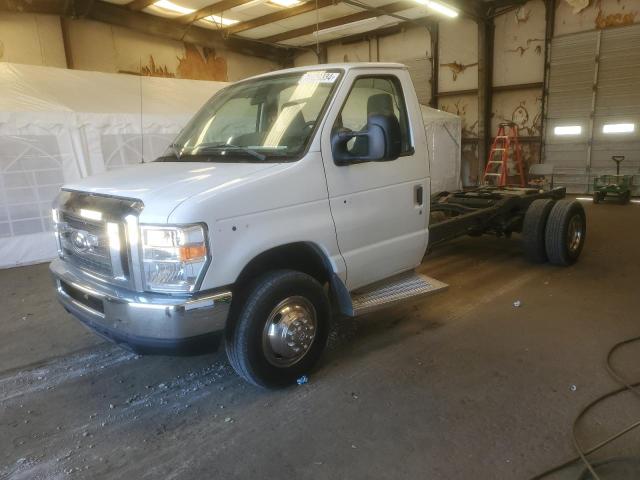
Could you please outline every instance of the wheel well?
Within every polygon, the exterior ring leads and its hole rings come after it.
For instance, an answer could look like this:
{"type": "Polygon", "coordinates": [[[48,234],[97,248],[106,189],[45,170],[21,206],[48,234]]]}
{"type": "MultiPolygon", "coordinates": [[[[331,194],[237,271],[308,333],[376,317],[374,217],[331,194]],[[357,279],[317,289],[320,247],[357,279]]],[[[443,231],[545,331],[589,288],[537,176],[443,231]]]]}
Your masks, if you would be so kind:
{"type": "Polygon", "coordinates": [[[330,281],[333,272],[329,261],[317,245],[307,242],[297,242],[276,247],[266,251],[253,258],[243,269],[238,277],[236,284],[240,288],[266,271],[282,269],[289,269],[299,271],[310,275],[323,285],[330,281]]]}

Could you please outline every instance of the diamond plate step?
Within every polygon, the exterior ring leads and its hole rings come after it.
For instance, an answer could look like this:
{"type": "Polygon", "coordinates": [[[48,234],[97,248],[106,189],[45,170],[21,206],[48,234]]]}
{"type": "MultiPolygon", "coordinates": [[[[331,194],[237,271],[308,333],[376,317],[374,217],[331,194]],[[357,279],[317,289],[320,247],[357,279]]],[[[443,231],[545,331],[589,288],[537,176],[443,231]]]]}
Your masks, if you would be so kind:
{"type": "Polygon", "coordinates": [[[352,293],[352,301],[354,316],[361,315],[393,304],[410,298],[435,293],[447,289],[448,285],[437,280],[415,272],[408,272],[393,277],[389,279],[364,288],[356,291],[352,293]]]}

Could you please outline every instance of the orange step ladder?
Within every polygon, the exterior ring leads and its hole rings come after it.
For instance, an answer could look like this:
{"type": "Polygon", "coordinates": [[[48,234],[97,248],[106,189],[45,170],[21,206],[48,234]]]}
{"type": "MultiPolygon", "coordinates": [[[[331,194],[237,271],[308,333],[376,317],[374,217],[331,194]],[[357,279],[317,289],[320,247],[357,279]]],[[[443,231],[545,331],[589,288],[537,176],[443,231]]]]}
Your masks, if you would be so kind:
{"type": "Polygon", "coordinates": [[[483,178],[483,184],[493,186],[507,186],[511,177],[519,176],[519,186],[524,187],[526,186],[521,153],[521,149],[518,138],[518,127],[513,123],[500,123],[498,130],[497,135],[493,140],[488,161],[485,167],[483,178]],[[515,175],[510,175],[509,167],[514,167],[516,172],[515,175]],[[512,152],[514,156],[510,159],[512,152]]]}

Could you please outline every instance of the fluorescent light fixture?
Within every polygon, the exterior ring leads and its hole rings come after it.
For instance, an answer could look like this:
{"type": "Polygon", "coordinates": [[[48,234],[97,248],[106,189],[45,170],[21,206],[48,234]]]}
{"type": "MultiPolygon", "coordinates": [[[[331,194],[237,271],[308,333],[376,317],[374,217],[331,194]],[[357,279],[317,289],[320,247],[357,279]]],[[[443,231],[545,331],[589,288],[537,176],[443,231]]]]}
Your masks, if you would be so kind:
{"type": "Polygon", "coordinates": [[[435,11],[451,18],[455,18],[459,15],[458,11],[447,5],[443,3],[430,0],[416,0],[416,2],[422,4],[435,11]]]}
{"type": "Polygon", "coordinates": [[[274,4],[278,6],[289,8],[299,5],[301,2],[298,0],[270,0],[270,3],[274,4]]]}
{"type": "MultiPolygon", "coordinates": [[[[176,4],[168,0],[159,0],[152,5],[164,10],[181,15],[186,15],[194,12],[195,10],[190,8],[184,7],[176,4]]],[[[232,25],[239,22],[236,20],[225,18],[215,15],[211,15],[201,19],[203,21],[216,24],[217,25],[227,26],[232,25]]]]}
{"type": "Polygon", "coordinates": [[[579,125],[569,125],[565,126],[558,126],[554,127],[554,134],[559,136],[566,135],[580,135],[582,131],[582,127],[579,125]]]}
{"type": "Polygon", "coordinates": [[[378,19],[374,17],[369,18],[332,27],[324,29],[314,32],[314,35],[318,36],[338,31],[355,27],[374,22],[378,19]]]}
{"type": "Polygon", "coordinates": [[[634,132],[635,128],[635,124],[631,123],[622,123],[618,124],[607,124],[603,125],[602,132],[605,133],[629,133],[634,132]]]}

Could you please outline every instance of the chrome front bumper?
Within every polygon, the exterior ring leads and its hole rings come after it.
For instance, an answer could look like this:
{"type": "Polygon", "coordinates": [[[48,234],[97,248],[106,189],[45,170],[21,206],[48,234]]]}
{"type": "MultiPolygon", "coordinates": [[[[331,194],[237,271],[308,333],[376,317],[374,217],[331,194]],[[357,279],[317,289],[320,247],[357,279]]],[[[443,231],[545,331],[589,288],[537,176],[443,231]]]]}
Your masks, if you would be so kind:
{"type": "Polygon", "coordinates": [[[216,339],[225,326],[231,303],[232,293],[227,290],[198,294],[188,297],[179,297],[162,294],[134,292],[107,284],[63,260],[57,259],[49,265],[55,281],[58,299],[68,311],[99,334],[117,343],[122,344],[142,353],[170,353],[189,354],[206,348],[208,344],[213,348],[216,339]]]}

